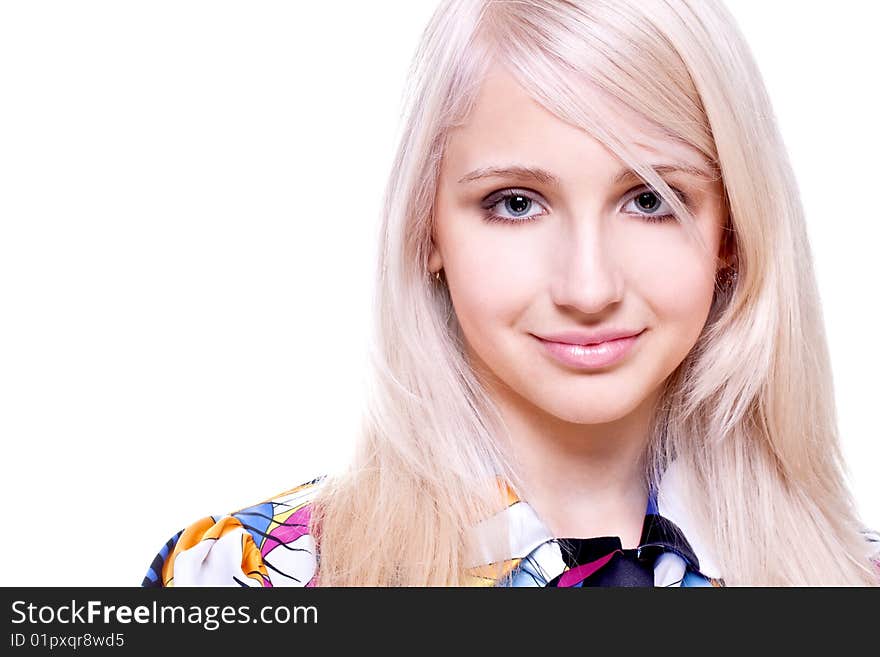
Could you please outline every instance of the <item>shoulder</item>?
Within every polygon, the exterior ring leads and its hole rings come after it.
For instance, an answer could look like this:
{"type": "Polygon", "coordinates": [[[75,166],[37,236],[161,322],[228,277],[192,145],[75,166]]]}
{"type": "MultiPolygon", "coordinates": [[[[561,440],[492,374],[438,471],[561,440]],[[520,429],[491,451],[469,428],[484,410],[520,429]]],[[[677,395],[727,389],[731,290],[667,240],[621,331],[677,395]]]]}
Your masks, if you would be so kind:
{"type": "Polygon", "coordinates": [[[317,568],[316,546],[309,529],[312,502],[327,477],[321,476],[256,504],[222,515],[205,516],[186,526],[167,541],[154,558],[142,583],[144,587],[173,586],[313,586],[317,568]]]}

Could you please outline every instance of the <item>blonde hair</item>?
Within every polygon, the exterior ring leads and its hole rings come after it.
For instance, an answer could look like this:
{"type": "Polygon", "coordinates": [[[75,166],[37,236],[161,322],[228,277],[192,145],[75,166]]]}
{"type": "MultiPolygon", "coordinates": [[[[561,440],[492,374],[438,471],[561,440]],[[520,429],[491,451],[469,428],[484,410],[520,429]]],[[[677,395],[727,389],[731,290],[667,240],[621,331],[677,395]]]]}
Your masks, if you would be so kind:
{"type": "Polygon", "coordinates": [[[646,478],[655,484],[673,458],[680,464],[692,514],[710,540],[728,585],[838,585],[878,583],[849,493],[838,439],[831,371],[818,293],[798,190],[759,72],[736,23],[721,2],[710,0],[443,0],[427,27],[411,68],[398,147],[385,193],[375,300],[370,387],[357,448],[347,470],[329,477],[313,504],[312,530],[319,544],[321,585],[460,585],[466,582],[467,528],[504,507],[495,476],[505,476],[515,490],[526,490],[509,460],[504,421],[465,360],[461,332],[446,286],[435,284],[427,268],[438,174],[449,130],[464,123],[490,63],[503,63],[538,101],[560,118],[591,133],[638,173],[673,206],[692,235],[698,237],[691,214],[654,170],[640,161],[610,127],[610,100],[625,105],[669,137],[694,147],[717,168],[725,189],[728,219],[725,249],[736,257],[739,278],[730,290],[717,288],[704,330],[688,356],[667,380],[652,430],[646,478]]]}

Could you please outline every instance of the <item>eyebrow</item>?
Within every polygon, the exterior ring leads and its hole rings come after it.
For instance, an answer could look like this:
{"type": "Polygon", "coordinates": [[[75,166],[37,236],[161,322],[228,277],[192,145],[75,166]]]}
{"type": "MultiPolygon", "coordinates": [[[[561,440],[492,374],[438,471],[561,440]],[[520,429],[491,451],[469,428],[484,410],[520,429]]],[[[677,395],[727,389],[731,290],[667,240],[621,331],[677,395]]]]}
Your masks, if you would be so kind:
{"type": "MultiPolygon", "coordinates": [[[[501,167],[495,166],[483,167],[473,170],[458,180],[459,183],[466,183],[486,178],[498,177],[527,178],[549,186],[558,187],[562,184],[559,178],[545,169],[534,167],[513,165],[501,167]]],[[[671,173],[682,173],[713,182],[719,178],[705,169],[684,164],[654,164],[653,167],[660,176],[671,173]]],[[[617,174],[614,179],[614,184],[619,184],[628,179],[642,179],[633,169],[624,169],[617,174]]]]}

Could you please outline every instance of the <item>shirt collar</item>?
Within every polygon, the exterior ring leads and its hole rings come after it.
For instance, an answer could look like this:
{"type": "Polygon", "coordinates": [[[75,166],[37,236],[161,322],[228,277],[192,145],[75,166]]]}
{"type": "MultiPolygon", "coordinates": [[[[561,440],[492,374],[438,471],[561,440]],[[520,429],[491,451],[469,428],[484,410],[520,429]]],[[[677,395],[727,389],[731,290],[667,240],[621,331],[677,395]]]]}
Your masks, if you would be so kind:
{"type": "MultiPolygon", "coordinates": [[[[486,585],[491,585],[515,569],[524,560],[538,563],[544,578],[552,579],[567,568],[556,538],[528,502],[520,499],[505,478],[499,476],[497,481],[505,496],[507,505],[497,513],[471,528],[469,536],[468,572],[486,585]],[[493,536],[505,537],[499,544],[490,540],[493,536]]],[[[657,490],[650,493],[639,550],[655,550],[659,553],[673,553],[682,559],[687,568],[714,580],[722,578],[716,562],[690,513],[683,495],[681,473],[677,465],[673,462],[665,472],[657,490]]]]}

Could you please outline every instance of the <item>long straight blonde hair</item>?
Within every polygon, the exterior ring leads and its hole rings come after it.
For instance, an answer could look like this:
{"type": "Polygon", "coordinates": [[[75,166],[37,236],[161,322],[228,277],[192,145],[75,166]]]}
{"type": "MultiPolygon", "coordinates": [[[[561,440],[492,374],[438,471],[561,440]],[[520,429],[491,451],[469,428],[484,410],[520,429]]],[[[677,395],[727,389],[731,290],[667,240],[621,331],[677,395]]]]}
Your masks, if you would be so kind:
{"type": "Polygon", "coordinates": [[[728,585],[841,585],[877,583],[846,480],[839,442],[830,365],[816,281],[798,191],[759,71],[732,17],[719,0],[443,0],[428,24],[410,70],[396,155],[387,185],[381,227],[368,394],[357,447],[346,470],[329,476],[313,503],[311,526],[319,545],[319,585],[460,585],[466,582],[467,528],[504,507],[496,476],[506,477],[516,491],[526,489],[508,458],[506,431],[497,408],[475,377],[464,355],[462,335],[447,288],[433,280],[427,268],[438,174],[449,130],[465,122],[486,71],[493,61],[508,67],[537,101],[560,118],[589,132],[631,167],[675,209],[694,237],[693,217],[655,170],[633,156],[627,139],[611,130],[609,99],[632,110],[670,137],[694,147],[716,166],[725,190],[729,220],[724,247],[737,259],[738,279],[732,288],[717,288],[706,326],[692,350],[667,381],[653,424],[645,477],[655,484],[673,458],[680,468],[692,515],[711,543],[728,585]]]}

